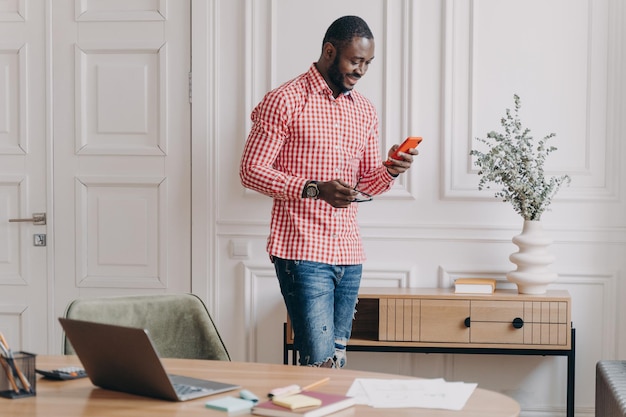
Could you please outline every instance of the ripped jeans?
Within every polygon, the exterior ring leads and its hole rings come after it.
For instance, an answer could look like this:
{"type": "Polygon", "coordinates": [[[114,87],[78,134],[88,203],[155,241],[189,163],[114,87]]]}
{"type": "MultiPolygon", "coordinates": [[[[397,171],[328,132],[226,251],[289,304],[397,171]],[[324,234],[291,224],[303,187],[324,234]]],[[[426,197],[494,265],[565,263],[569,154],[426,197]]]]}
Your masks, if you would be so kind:
{"type": "Polygon", "coordinates": [[[294,330],[294,346],[299,355],[300,365],[319,366],[331,360],[333,367],[343,367],[346,362],[346,348],[351,332],[362,272],[362,265],[347,265],[339,266],[309,261],[288,260],[272,257],[283,297],[294,330]]]}

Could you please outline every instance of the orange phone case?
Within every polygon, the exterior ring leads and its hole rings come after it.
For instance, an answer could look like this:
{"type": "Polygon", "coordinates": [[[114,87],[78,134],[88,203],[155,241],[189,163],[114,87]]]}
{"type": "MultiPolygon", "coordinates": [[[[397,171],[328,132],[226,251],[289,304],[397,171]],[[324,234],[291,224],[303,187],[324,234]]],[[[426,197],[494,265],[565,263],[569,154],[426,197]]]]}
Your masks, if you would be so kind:
{"type": "MultiPolygon", "coordinates": [[[[403,143],[398,147],[391,157],[393,159],[399,159],[399,153],[402,152],[407,153],[409,149],[416,148],[422,140],[422,137],[407,137],[403,143]]],[[[391,162],[387,160],[384,164],[389,165],[391,162]]]]}

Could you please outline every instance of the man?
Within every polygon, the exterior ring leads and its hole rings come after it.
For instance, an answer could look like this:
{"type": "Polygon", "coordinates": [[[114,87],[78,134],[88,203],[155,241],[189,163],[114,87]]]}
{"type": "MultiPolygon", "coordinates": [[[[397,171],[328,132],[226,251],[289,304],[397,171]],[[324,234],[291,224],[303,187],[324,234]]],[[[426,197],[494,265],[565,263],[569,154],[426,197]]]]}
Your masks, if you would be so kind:
{"type": "MultiPolygon", "coordinates": [[[[330,367],[344,367],[345,351],[351,331],[363,265],[365,259],[356,217],[359,201],[389,190],[395,177],[408,169],[417,150],[401,153],[399,159],[387,159],[387,166],[380,162],[377,113],[372,103],[353,89],[355,85],[366,72],[374,57],[374,38],[366,22],[355,16],[344,16],[332,23],[325,35],[319,60],[305,73],[269,92],[251,113],[253,125],[242,155],[240,174],[242,185],[274,198],[267,249],[276,270],[281,290],[294,331],[294,343],[302,365],[330,367]]],[[[394,145],[388,155],[392,154],[398,145],[394,145]]]]}

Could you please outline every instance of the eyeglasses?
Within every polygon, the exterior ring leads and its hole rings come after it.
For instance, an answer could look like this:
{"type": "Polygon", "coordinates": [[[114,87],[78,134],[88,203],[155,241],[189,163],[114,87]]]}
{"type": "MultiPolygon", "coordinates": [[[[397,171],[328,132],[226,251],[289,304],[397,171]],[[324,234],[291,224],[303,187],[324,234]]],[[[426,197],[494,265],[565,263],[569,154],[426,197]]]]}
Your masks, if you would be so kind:
{"type": "Polygon", "coordinates": [[[357,189],[358,186],[361,180],[361,178],[360,177],[353,189],[353,190],[357,192],[358,193],[352,201],[356,203],[372,201],[373,200],[373,196],[357,189]]]}
{"type": "Polygon", "coordinates": [[[355,188],[354,190],[358,193],[356,197],[351,201],[355,203],[356,203],[372,201],[373,200],[373,196],[364,192],[361,191],[355,188]]]}

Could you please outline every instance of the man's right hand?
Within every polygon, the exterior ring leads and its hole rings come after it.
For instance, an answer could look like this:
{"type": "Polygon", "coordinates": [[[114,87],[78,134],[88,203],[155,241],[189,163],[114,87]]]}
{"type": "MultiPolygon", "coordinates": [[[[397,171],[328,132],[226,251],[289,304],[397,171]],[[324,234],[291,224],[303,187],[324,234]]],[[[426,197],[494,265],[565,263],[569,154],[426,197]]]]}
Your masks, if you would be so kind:
{"type": "Polygon", "coordinates": [[[353,201],[358,193],[354,190],[352,186],[338,179],[337,179],[326,182],[318,182],[318,186],[319,192],[318,199],[323,200],[335,208],[348,208],[353,201]]]}

